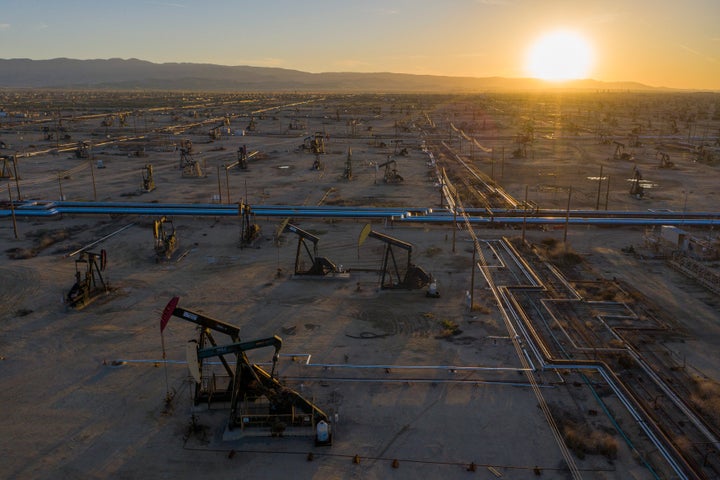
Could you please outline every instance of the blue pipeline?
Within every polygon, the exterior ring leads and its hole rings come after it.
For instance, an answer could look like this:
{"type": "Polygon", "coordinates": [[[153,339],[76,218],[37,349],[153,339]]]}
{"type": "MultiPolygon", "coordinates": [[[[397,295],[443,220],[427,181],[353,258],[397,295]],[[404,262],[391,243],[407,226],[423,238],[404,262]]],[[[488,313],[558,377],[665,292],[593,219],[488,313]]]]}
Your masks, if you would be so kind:
{"type": "MultiPolygon", "coordinates": [[[[720,225],[720,212],[694,212],[690,213],[637,211],[630,212],[616,211],[578,211],[544,210],[532,213],[528,212],[525,218],[516,210],[467,209],[465,218],[445,210],[435,211],[431,208],[391,208],[324,206],[258,205],[252,205],[251,210],[255,215],[272,217],[345,218],[385,219],[400,222],[439,223],[466,222],[477,225],[486,226],[526,223],[530,225],[562,225],[566,223],[576,225],[643,226],[665,225],[710,226],[720,225]]],[[[74,215],[222,216],[238,216],[238,204],[163,204],[139,202],[56,202],[28,201],[14,203],[15,215],[21,217],[50,217],[63,214],[74,215]]],[[[0,211],[0,217],[9,217],[13,212],[6,203],[0,211]]]]}

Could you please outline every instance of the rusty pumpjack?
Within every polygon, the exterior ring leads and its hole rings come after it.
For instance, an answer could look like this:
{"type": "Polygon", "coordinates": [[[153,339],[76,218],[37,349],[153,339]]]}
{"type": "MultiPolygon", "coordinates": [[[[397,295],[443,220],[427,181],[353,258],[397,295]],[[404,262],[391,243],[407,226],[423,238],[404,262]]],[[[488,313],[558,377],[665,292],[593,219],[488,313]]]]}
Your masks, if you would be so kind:
{"type": "Polygon", "coordinates": [[[313,136],[310,136],[305,139],[304,148],[311,151],[317,155],[321,154],[325,154],[325,137],[322,132],[315,132],[313,136]]]}
{"type": "Polygon", "coordinates": [[[142,192],[151,192],[156,188],[153,176],[153,168],[151,164],[146,164],[142,171],[142,192]]]}
{"type": "Polygon", "coordinates": [[[255,240],[259,237],[261,229],[259,225],[254,222],[254,214],[253,214],[250,206],[242,202],[238,203],[238,214],[241,218],[240,248],[251,246],[255,240]]]}
{"type": "Polygon", "coordinates": [[[76,281],[65,297],[65,303],[71,308],[78,309],[82,309],[94,300],[101,294],[109,292],[109,285],[103,277],[102,273],[105,269],[107,265],[107,254],[103,248],[99,254],[87,251],[83,251],[78,259],[75,260],[75,275],[76,281]]]}
{"type": "Polygon", "coordinates": [[[644,196],[644,188],[641,182],[642,182],[643,178],[639,170],[636,165],[633,169],[633,178],[631,182],[630,195],[640,199],[644,196]]]}
{"type": "Polygon", "coordinates": [[[2,160],[2,166],[0,169],[0,178],[14,179],[16,175],[17,170],[16,159],[16,155],[0,155],[0,160],[2,160]],[[9,166],[10,162],[12,162],[12,168],[9,166]]]}
{"type": "Polygon", "coordinates": [[[322,410],[295,391],[281,384],[274,376],[282,343],[281,337],[276,336],[250,341],[240,342],[238,327],[177,306],[179,298],[175,297],[166,305],[161,318],[161,331],[166,325],[172,315],[196,324],[200,327],[199,339],[188,342],[187,352],[190,371],[195,381],[194,404],[230,401],[230,413],[228,429],[251,427],[270,428],[273,436],[282,434],[287,426],[317,428],[316,444],[331,445],[332,437],[326,434],[321,435],[321,427],[327,433],[329,418],[322,410]],[[250,362],[246,354],[247,351],[267,347],[274,347],[270,374],[259,366],[250,362]],[[218,357],[227,375],[227,384],[223,386],[222,377],[206,368],[204,360],[213,357],[218,357]],[[212,334],[212,330],[230,336],[230,344],[218,345],[212,334]],[[234,362],[227,357],[235,355],[234,362]]]}
{"type": "Polygon", "coordinates": [[[177,247],[178,240],[175,228],[172,221],[167,219],[164,215],[161,218],[154,221],[153,230],[155,242],[155,247],[156,261],[167,260],[171,258],[177,247]],[[169,228],[164,227],[168,224],[169,228]]]}
{"type": "Polygon", "coordinates": [[[398,172],[397,167],[397,163],[393,158],[381,164],[377,165],[377,169],[385,167],[383,179],[385,183],[392,184],[397,184],[401,183],[405,180],[398,172]]]}
{"type": "Polygon", "coordinates": [[[616,145],[616,148],[613,155],[613,160],[633,161],[634,157],[631,153],[625,152],[625,144],[617,141],[612,142],[616,145]]]}
{"type": "Polygon", "coordinates": [[[182,171],[182,177],[197,177],[199,178],[204,176],[200,163],[193,158],[192,153],[193,148],[191,139],[181,140],[180,147],[180,168],[182,171]]]}
{"type": "Polygon", "coordinates": [[[292,224],[288,223],[283,227],[283,232],[291,232],[297,234],[298,240],[294,270],[294,275],[308,275],[323,276],[339,272],[335,264],[326,258],[318,256],[318,250],[317,245],[320,238],[292,224]],[[301,262],[301,251],[303,246],[312,263],[309,269],[303,270],[300,268],[301,262]],[[312,242],[313,248],[311,252],[306,240],[312,242]]]}
{"type": "Polygon", "coordinates": [[[668,153],[660,151],[656,151],[656,158],[660,157],[660,161],[659,168],[662,169],[672,169],[675,167],[674,162],[671,161],[668,153]]]}
{"type": "Polygon", "coordinates": [[[367,224],[361,232],[358,242],[358,246],[362,245],[368,236],[379,240],[385,243],[385,248],[382,267],[380,271],[382,275],[380,285],[382,289],[420,289],[427,285],[431,281],[431,276],[425,272],[422,268],[412,263],[411,257],[413,245],[395,238],[372,230],[370,224],[367,224]],[[404,276],[402,276],[396,260],[395,254],[392,247],[396,247],[401,249],[407,251],[407,264],[404,272],[404,276]]]}

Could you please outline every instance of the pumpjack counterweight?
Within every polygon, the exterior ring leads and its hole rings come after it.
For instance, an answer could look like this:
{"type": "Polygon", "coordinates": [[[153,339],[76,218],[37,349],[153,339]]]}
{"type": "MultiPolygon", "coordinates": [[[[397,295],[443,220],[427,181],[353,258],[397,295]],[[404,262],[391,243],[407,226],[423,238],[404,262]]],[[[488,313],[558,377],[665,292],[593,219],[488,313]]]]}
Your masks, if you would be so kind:
{"type": "Polygon", "coordinates": [[[391,289],[395,288],[404,289],[419,289],[427,285],[430,281],[431,277],[420,267],[412,263],[412,244],[403,241],[385,234],[371,230],[371,224],[367,224],[360,234],[358,245],[361,245],[369,236],[385,243],[385,247],[381,272],[381,280],[380,285],[382,289],[391,289]],[[407,262],[404,271],[404,276],[398,264],[393,247],[407,251],[407,262]]]}
{"type": "Polygon", "coordinates": [[[273,433],[281,433],[288,427],[315,427],[322,422],[325,429],[330,418],[318,407],[295,391],[282,384],[275,376],[282,340],[277,336],[241,342],[239,336],[239,327],[178,306],[178,298],[174,297],[168,304],[161,317],[161,330],[165,327],[172,315],[200,326],[199,338],[188,343],[188,364],[195,382],[195,405],[204,402],[230,402],[230,416],[228,426],[230,430],[239,427],[244,429],[251,423],[255,426],[270,428],[273,433]],[[246,354],[248,350],[273,347],[272,368],[269,373],[259,366],[250,362],[246,354]],[[212,388],[217,375],[209,371],[204,361],[214,357],[219,358],[229,378],[227,388],[223,390],[212,388]],[[222,333],[230,337],[230,343],[219,345],[213,337],[212,332],[222,333]],[[258,414],[258,409],[265,410],[258,414]]]}

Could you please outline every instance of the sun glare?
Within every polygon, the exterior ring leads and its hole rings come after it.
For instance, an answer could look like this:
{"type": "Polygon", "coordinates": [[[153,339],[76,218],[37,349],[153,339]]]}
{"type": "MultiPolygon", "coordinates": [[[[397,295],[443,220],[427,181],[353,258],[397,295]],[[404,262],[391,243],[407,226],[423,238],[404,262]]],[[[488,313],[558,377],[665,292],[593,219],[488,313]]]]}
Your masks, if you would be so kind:
{"type": "Polygon", "coordinates": [[[526,63],[526,71],[532,77],[552,81],[560,81],[584,78],[588,78],[593,62],[593,52],[588,42],[579,34],[567,31],[556,31],[545,35],[536,40],[528,51],[526,63]]]}

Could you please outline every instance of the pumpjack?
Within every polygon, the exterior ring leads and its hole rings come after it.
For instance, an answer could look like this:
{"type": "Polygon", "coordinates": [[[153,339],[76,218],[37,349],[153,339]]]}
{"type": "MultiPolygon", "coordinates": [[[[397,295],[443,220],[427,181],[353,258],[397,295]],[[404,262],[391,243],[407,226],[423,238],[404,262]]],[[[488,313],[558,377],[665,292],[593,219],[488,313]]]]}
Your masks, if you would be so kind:
{"type": "Polygon", "coordinates": [[[246,145],[243,145],[238,148],[237,157],[237,161],[230,164],[225,167],[228,168],[232,168],[237,165],[241,170],[246,170],[248,167],[248,160],[250,159],[259,153],[259,151],[253,151],[248,153],[246,145]]]}
{"type": "Polygon", "coordinates": [[[156,187],[154,182],[153,173],[153,168],[151,164],[146,164],[142,171],[142,190],[145,192],[149,192],[153,191],[156,187]]]}
{"type": "Polygon", "coordinates": [[[81,159],[90,158],[90,146],[89,142],[80,141],[82,142],[78,142],[77,147],[75,153],[76,158],[81,159]]]}
{"type": "Polygon", "coordinates": [[[250,206],[242,202],[238,203],[238,215],[241,216],[241,223],[240,246],[241,248],[249,246],[255,241],[260,234],[261,229],[259,225],[254,222],[254,217],[250,206]]]}
{"type": "Polygon", "coordinates": [[[625,152],[625,145],[620,142],[615,141],[613,142],[616,146],[616,148],[613,157],[613,159],[617,160],[632,161],[634,157],[631,153],[625,152]]]}
{"type": "Polygon", "coordinates": [[[325,138],[322,132],[315,132],[314,136],[309,136],[304,139],[303,145],[301,145],[301,149],[308,150],[317,155],[321,154],[325,154],[325,138]]]}
{"type": "Polygon", "coordinates": [[[672,169],[675,167],[674,162],[671,161],[668,153],[660,151],[657,151],[656,156],[657,157],[655,158],[660,157],[660,163],[659,168],[664,169],[672,169]]]}
{"type": "Polygon", "coordinates": [[[643,179],[639,169],[638,169],[636,165],[633,169],[633,177],[630,190],[630,195],[640,199],[644,196],[644,188],[641,183],[643,179]]]}
{"type": "Polygon", "coordinates": [[[105,269],[107,265],[107,255],[105,250],[101,250],[100,254],[87,251],[83,251],[78,259],[75,260],[76,278],[75,283],[65,297],[65,303],[70,307],[78,310],[83,308],[93,301],[101,294],[109,292],[109,285],[103,277],[102,273],[105,269]]]}
{"type": "Polygon", "coordinates": [[[246,145],[243,145],[238,148],[237,156],[238,160],[238,165],[240,169],[245,170],[247,169],[247,160],[248,158],[247,153],[247,149],[246,145]]]}
{"type": "Polygon", "coordinates": [[[390,184],[398,184],[404,181],[403,177],[398,173],[396,160],[392,159],[377,166],[378,169],[385,167],[384,174],[384,182],[390,184]]]}
{"type": "Polygon", "coordinates": [[[180,142],[180,167],[183,177],[204,177],[203,172],[199,162],[194,159],[192,155],[192,149],[193,149],[191,140],[187,139],[180,142]]]}
{"type": "Polygon", "coordinates": [[[412,245],[408,243],[387,235],[373,231],[370,224],[367,224],[360,233],[358,244],[360,247],[369,236],[385,243],[385,248],[381,272],[382,275],[380,285],[382,289],[420,289],[427,285],[431,281],[431,276],[425,272],[422,268],[412,263],[412,245]],[[397,247],[407,252],[407,263],[402,276],[392,247],[397,247]]]}
{"type": "Polygon", "coordinates": [[[164,216],[154,221],[153,230],[155,241],[155,246],[156,262],[164,259],[166,260],[171,258],[177,247],[178,240],[175,228],[172,222],[164,216]],[[167,224],[169,228],[164,227],[167,224]]]}
{"type": "Polygon", "coordinates": [[[314,161],[311,169],[314,170],[320,170],[323,168],[321,163],[319,154],[317,154],[315,155],[315,159],[314,161]]]}
{"type": "Polygon", "coordinates": [[[298,240],[294,270],[294,275],[304,275],[325,276],[331,274],[338,273],[339,271],[335,264],[326,258],[318,256],[318,237],[292,224],[288,223],[283,227],[283,232],[291,232],[297,234],[298,240]],[[301,269],[301,262],[300,258],[303,247],[309,258],[311,263],[311,267],[305,270],[301,269]],[[311,251],[306,241],[312,242],[313,246],[311,251]]]}
{"type": "Polygon", "coordinates": [[[0,178],[7,178],[11,179],[14,178],[14,173],[17,169],[16,164],[16,160],[15,156],[4,155],[0,155],[0,160],[2,160],[2,167],[0,170],[0,178]],[[11,171],[10,163],[11,161],[13,165],[11,171]]]}
{"type": "Polygon", "coordinates": [[[199,339],[189,341],[187,347],[188,365],[194,381],[194,403],[231,402],[228,429],[256,427],[269,430],[273,436],[281,436],[287,427],[312,427],[316,433],[316,444],[331,445],[332,437],[328,434],[329,418],[321,409],[292,389],[280,383],[276,376],[276,370],[283,339],[277,336],[242,342],[239,336],[239,327],[178,306],[179,298],[173,297],[162,312],[160,327],[162,332],[173,315],[200,326],[199,339]],[[261,367],[249,361],[246,351],[273,346],[272,367],[269,373],[261,367]],[[213,371],[211,366],[206,364],[205,360],[218,357],[226,375],[213,371]],[[219,345],[213,336],[213,331],[229,336],[230,343],[219,345]]]}
{"type": "Polygon", "coordinates": [[[352,149],[348,147],[348,152],[344,171],[343,175],[343,179],[348,180],[348,181],[352,179],[352,149]]]}

